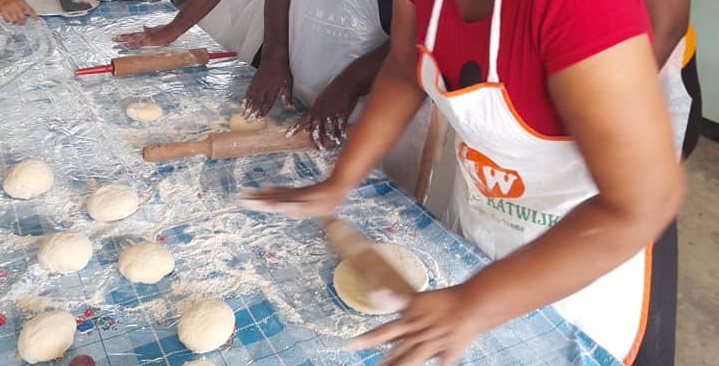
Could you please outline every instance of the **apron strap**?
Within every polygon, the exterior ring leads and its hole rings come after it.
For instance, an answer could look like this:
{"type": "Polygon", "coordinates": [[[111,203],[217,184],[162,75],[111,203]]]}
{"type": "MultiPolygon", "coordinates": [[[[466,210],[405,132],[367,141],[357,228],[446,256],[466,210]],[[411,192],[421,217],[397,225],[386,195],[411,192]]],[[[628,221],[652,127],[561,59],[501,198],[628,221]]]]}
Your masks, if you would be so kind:
{"type": "Polygon", "coordinates": [[[500,42],[501,24],[501,16],[502,0],[495,0],[494,2],[491,26],[489,56],[488,82],[499,82],[498,70],[497,65],[500,42]]]}
{"type": "MultiPolygon", "coordinates": [[[[433,52],[433,49],[435,44],[437,31],[441,10],[443,6],[443,0],[435,0],[432,11],[425,39],[425,46],[429,52],[433,52]]],[[[452,0],[450,1],[456,1],[452,0]]]]}

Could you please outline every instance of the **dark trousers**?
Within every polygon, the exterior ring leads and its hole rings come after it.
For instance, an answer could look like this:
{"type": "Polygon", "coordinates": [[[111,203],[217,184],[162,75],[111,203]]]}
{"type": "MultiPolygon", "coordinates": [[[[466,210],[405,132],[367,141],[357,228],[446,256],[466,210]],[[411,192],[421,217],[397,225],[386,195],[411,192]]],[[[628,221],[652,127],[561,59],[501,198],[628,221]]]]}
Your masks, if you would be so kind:
{"type": "Polygon", "coordinates": [[[653,246],[652,253],[652,272],[650,298],[647,323],[644,337],[633,366],[674,366],[675,349],[678,267],[678,237],[676,221],[673,221],[653,246]]]}

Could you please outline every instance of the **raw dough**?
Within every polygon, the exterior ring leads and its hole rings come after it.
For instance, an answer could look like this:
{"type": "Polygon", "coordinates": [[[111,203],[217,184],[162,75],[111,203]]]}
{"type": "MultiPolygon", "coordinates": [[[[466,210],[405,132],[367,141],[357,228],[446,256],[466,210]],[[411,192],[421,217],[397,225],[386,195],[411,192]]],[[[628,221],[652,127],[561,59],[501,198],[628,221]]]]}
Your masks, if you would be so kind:
{"type": "Polygon", "coordinates": [[[206,300],[194,305],[182,315],[179,321],[178,330],[179,340],[190,350],[197,353],[204,353],[212,351],[225,344],[232,335],[234,328],[235,320],[233,311],[224,301],[206,300]]]}
{"type": "Polygon", "coordinates": [[[49,190],[54,182],[54,176],[52,171],[48,165],[41,161],[33,159],[26,159],[13,167],[4,179],[3,186],[4,191],[11,197],[21,199],[29,199],[41,195],[49,190]]]}
{"type": "Polygon", "coordinates": [[[247,120],[244,116],[242,112],[237,114],[233,115],[229,121],[229,126],[231,131],[258,131],[267,128],[268,124],[268,119],[264,117],[252,120],[247,120]]]}
{"type": "Polygon", "coordinates": [[[118,267],[121,274],[130,281],[135,283],[154,284],[173,271],[175,264],[174,258],[169,250],[162,246],[152,243],[135,244],[123,250],[119,256],[118,267]]]}
{"type": "Polygon", "coordinates": [[[128,106],[126,110],[127,116],[136,121],[143,122],[152,122],[162,117],[164,113],[162,108],[159,104],[138,102],[139,103],[133,103],[128,106]]]}
{"type": "MultiPolygon", "coordinates": [[[[394,312],[394,309],[382,309],[371,306],[368,300],[369,289],[357,274],[344,262],[340,262],[335,270],[333,280],[335,289],[338,295],[343,302],[352,308],[360,312],[370,314],[386,314],[394,312]]],[[[428,275],[425,267],[417,256],[410,250],[402,246],[395,244],[384,244],[376,247],[379,254],[384,258],[406,279],[409,284],[419,292],[425,290],[428,284],[428,275]]]]}
{"type": "Polygon", "coordinates": [[[138,209],[139,203],[139,198],[136,192],[130,187],[121,185],[109,185],[100,188],[90,196],[87,202],[87,211],[92,218],[98,221],[103,221],[107,222],[121,220],[131,215],[138,209]]]}
{"type": "Polygon", "coordinates": [[[206,360],[196,360],[194,361],[189,361],[184,363],[183,366],[216,366],[213,362],[206,360]]]}
{"type": "Polygon", "coordinates": [[[52,272],[63,273],[70,273],[78,271],[85,267],[92,255],[92,244],[88,238],[82,234],[67,232],[54,234],[44,239],[40,247],[38,254],[38,262],[45,268],[52,272]]]}
{"type": "Polygon", "coordinates": [[[74,337],[76,326],[75,318],[71,314],[60,311],[50,311],[38,315],[24,324],[18,339],[18,351],[21,358],[31,364],[48,361],[63,357],[66,350],[71,347],[74,341],[74,337]]]}

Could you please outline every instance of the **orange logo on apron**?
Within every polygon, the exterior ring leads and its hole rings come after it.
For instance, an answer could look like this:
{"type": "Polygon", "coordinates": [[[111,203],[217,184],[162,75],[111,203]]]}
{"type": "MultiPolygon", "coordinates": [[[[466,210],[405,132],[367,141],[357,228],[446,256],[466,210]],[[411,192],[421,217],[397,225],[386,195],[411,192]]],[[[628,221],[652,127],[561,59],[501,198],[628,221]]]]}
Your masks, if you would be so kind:
{"type": "Polygon", "coordinates": [[[458,156],[465,170],[471,178],[475,186],[484,196],[492,198],[517,198],[522,196],[525,190],[525,185],[517,171],[503,168],[498,165],[488,157],[471,148],[463,142],[458,147],[458,156]]]}

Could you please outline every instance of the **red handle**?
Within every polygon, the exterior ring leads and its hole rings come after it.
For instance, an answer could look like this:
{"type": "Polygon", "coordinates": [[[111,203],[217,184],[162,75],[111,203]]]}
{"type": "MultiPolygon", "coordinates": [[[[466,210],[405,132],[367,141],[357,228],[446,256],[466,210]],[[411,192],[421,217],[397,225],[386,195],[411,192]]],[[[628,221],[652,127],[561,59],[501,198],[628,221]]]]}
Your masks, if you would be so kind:
{"type": "Polygon", "coordinates": [[[215,59],[222,58],[233,57],[237,56],[237,53],[235,52],[210,52],[209,55],[209,59],[215,59]]]}
{"type": "Polygon", "coordinates": [[[111,73],[115,70],[112,64],[106,64],[108,65],[103,65],[85,68],[75,70],[75,75],[85,75],[92,74],[107,73],[107,72],[111,73]]]}

